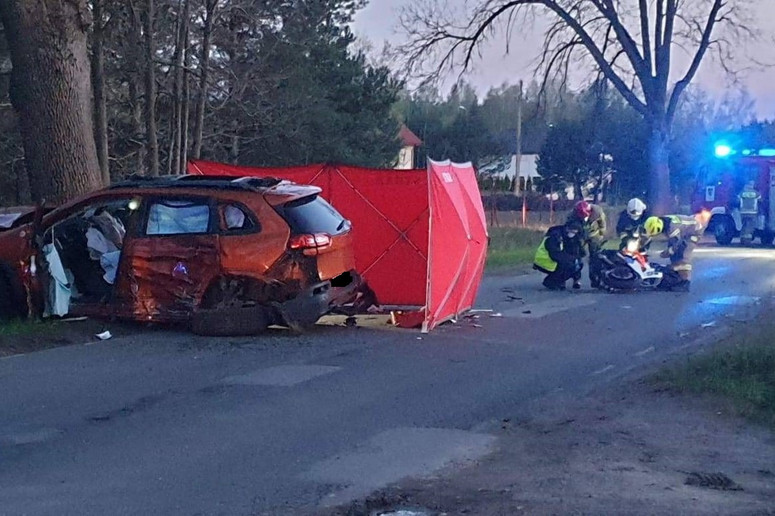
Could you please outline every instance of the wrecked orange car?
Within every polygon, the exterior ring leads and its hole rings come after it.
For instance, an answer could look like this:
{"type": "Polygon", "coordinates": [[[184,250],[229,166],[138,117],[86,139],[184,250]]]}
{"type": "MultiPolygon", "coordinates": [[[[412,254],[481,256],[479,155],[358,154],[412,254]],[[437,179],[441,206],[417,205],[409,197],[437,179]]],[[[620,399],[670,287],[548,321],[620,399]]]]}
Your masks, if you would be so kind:
{"type": "Polygon", "coordinates": [[[272,178],[228,178],[200,176],[178,176],[166,178],[134,178],[78,199],[49,212],[29,207],[4,209],[0,213],[0,316],[79,316],[83,315],[160,322],[190,322],[195,332],[206,334],[253,334],[275,323],[300,330],[314,324],[322,315],[370,298],[366,285],[355,270],[350,223],[320,196],[321,189],[272,178]]]}

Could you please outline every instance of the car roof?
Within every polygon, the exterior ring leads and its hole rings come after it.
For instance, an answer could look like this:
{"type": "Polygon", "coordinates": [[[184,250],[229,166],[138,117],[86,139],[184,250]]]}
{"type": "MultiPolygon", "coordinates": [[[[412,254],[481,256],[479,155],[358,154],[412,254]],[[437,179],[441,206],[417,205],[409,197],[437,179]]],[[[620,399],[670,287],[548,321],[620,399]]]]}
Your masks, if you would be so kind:
{"type": "Polygon", "coordinates": [[[196,175],[183,175],[179,176],[163,176],[154,178],[141,176],[134,176],[120,182],[115,183],[103,191],[107,192],[146,189],[150,190],[157,194],[166,190],[184,190],[189,193],[193,191],[202,190],[211,195],[217,192],[240,192],[244,194],[258,193],[263,195],[268,202],[273,205],[303,197],[319,194],[323,191],[319,186],[298,184],[290,181],[274,177],[255,177],[251,176],[239,177],[196,175]]]}
{"type": "Polygon", "coordinates": [[[285,181],[274,177],[233,177],[198,175],[173,175],[154,177],[149,177],[136,175],[112,184],[108,189],[141,188],[184,188],[223,189],[262,192],[285,181]]]}

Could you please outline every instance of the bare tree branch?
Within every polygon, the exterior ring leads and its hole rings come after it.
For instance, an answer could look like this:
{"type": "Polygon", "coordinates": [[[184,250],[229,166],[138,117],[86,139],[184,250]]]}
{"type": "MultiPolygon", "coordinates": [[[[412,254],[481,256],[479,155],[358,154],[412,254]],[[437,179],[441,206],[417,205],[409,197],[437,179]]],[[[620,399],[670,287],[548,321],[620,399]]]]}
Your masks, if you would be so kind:
{"type": "Polygon", "coordinates": [[[711,38],[715,25],[719,21],[717,17],[724,3],[724,0],[713,0],[713,5],[707,19],[704,29],[702,33],[701,40],[690,66],[683,78],[676,83],[671,94],[667,111],[667,115],[668,121],[672,121],[681,95],[693,79],[699,68],[711,43],[711,38]]]}

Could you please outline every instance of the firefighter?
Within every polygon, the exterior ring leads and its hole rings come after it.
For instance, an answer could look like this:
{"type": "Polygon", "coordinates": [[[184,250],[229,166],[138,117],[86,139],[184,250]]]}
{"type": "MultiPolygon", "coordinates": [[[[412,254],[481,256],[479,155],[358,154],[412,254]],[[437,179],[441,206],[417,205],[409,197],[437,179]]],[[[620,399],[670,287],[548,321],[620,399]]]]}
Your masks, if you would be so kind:
{"type": "Polygon", "coordinates": [[[581,257],[578,253],[582,246],[578,243],[584,228],[576,221],[572,220],[563,225],[551,227],[547,232],[536,252],[533,268],[548,275],[543,281],[543,285],[550,290],[565,290],[567,281],[580,273],[583,267],[581,257]]]}
{"type": "Polygon", "coordinates": [[[694,217],[678,215],[670,215],[662,217],[653,216],[646,219],[644,226],[646,234],[651,237],[664,233],[668,239],[667,247],[660,256],[670,259],[670,267],[677,275],[680,280],[676,285],[672,286],[672,290],[689,291],[690,287],[692,268],[691,258],[693,252],[700,240],[705,228],[703,223],[694,217]]]}
{"type": "Polygon", "coordinates": [[[754,181],[748,181],[744,187],[743,191],[738,195],[738,209],[741,219],[742,224],[741,235],[741,243],[746,244],[750,244],[754,238],[754,231],[758,223],[761,197],[760,193],[756,190],[754,181]]]}
{"type": "MultiPolygon", "coordinates": [[[[583,200],[577,202],[567,221],[577,221],[583,229],[582,236],[578,239],[581,249],[575,253],[584,257],[584,246],[586,246],[589,253],[589,277],[592,288],[598,288],[600,272],[599,255],[607,230],[607,222],[604,210],[598,205],[583,200]]],[[[580,289],[580,273],[574,279],[573,289],[580,289]]]]}
{"type": "MultiPolygon", "coordinates": [[[[634,238],[641,238],[643,234],[643,224],[649,217],[647,206],[643,201],[638,198],[633,198],[628,203],[626,209],[621,212],[617,221],[616,232],[621,240],[620,249],[626,248],[628,240],[634,238]]],[[[644,247],[648,246],[644,241],[644,247]]]]}

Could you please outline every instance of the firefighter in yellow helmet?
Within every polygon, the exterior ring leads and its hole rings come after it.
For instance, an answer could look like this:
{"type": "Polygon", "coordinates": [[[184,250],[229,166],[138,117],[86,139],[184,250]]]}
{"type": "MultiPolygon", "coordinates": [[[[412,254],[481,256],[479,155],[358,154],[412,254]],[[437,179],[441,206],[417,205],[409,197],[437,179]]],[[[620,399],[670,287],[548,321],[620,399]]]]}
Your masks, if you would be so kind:
{"type": "Polygon", "coordinates": [[[648,236],[652,237],[662,234],[667,236],[668,242],[666,250],[662,253],[662,257],[670,259],[670,268],[680,277],[680,282],[671,289],[676,290],[689,291],[693,266],[691,261],[692,255],[705,229],[704,223],[692,216],[674,215],[660,217],[652,216],[645,221],[644,228],[648,236]]]}

